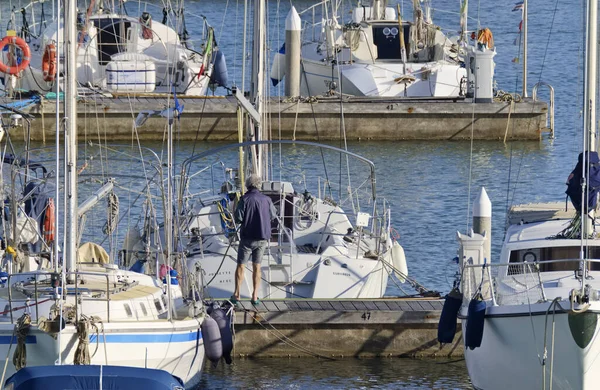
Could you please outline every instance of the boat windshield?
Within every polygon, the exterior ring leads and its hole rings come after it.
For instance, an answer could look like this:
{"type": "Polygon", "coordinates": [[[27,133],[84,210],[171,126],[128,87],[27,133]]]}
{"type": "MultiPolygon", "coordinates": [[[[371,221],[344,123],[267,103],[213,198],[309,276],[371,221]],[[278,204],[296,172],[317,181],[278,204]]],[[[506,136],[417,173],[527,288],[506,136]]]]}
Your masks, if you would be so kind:
{"type": "MultiPolygon", "coordinates": [[[[509,263],[521,263],[526,262],[530,263],[539,261],[540,272],[558,271],[576,271],[579,267],[579,261],[574,261],[580,258],[579,254],[582,247],[578,246],[568,246],[525,249],[511,251],[509,259],[509,263]],[[569,260],[567,261],[557,261],[555,260],[569,260]]],[[[592,246],[583,249],[589,251],[587,259],[600,259],[600,247],[592,246]]],[[[589,262],[589,270],[600,270],[600,262],[589,262]]]]}

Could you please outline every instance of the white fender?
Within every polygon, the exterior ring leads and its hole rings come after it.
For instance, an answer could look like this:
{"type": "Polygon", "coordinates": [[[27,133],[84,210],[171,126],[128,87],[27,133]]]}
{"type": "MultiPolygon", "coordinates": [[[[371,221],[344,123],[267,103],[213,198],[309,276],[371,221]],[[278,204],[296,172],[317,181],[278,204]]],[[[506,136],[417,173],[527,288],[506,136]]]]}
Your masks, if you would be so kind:
{"type": "Polygon", "coordinates": [[[284,78],[285,74],[285,65],[286,67],[285,53],[282,53],[282,49],[275,54],[275,55],[272,63],[270,77],[274,87],[284,78]]]}
{"type": "Polygon", "coordinates": [[[395,269],[400,272],[395,272],[396,277],[398,278],[401,283],[405,282],[408,275],[408,270],[406,260],[405,253],[401,245],[396,241],[394,241],[391,250],[392,263],[395,269]]]}
{"type": "Polygon", "coordinates": [[[201,326],[202,337],[204,342],[205,356],[212,362],[214,367],[216,367],[216,365],[223,355],[223,349],[221,341],[221,336],[219,327],[217,323],[214,319],[209,316],[206,316],[201,326]]]}

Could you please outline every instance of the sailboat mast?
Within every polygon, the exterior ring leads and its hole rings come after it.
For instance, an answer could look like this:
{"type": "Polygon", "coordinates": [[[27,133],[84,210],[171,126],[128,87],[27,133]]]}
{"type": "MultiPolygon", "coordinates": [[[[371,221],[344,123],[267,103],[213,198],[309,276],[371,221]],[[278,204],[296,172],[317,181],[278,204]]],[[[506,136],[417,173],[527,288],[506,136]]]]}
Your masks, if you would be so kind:
{"type": "Polygon", "coordinates": [[[77,118],[76,99],[77,95],[76,82],[76,59],[78,43],[77,41],[76,18],[77,9],[76,0],[68,0],[65,5],[65,44],[64,48],[66,67],[66,83],[64,100],[65,106],[67,150],[64,152],[67,159],[66,169],[65,194],[67,198],[67,208],[65,212],[66,235],[65,240],[65,251],[64,249],[65,263],[67,272],[75,271],[76,266],[77,218],[77,118]]]}
{"type": "Polygon", "coordinates": [[[522,32],[523,30],[523,72],[522,97],[528,97],[527,82],[527,55],[528,47],[527,49],[528,33],[528,0],[524,0],[523,3],[522,32]]]}
{"type": "MultiPolygon", "coordinates": [[[[596,151],[596,95],[597,91],[596,87],[597,73],[597,14],[598,0],[588,0],[587,15],[586,44],[585,82],[584,99],[584,121],[583,126],[584,130],[583,141],[583,166],[588,167],[589,152],[596,151]]],[[[586,216],[582,215],[582,240],[585,240],[593,233],[594,210],[590,210],[586,216]]],[[[588,269],[587,262],[588,255],[583,252],[584,241],[582,241],[582,251],[580,255],[582,260],[581,269],[582,273],[581,286],[583,289],[586,282],[588,269]]],[[[588,204],[589,192],[587,188],[589,177],[589,169],[584,168],[583,176],[586,180],[583,189],[584,194],[583,203],[588,204]]]]}
{"type": "MultiPolygon", "coordinates": [[[[262,120],[263,116],[264,82],[264,71],[265,55],[264,51],[265,43],[265,0],[254,0],[254,12],[253,51],[251,97],[262,120]]],[[[256,145],[257,153],[255,161],[255,173],[264,177],[267,175],[266,168],[268,161],[266,161],[267,153],[263,152],[267,150],[268,145],[256,145]]],[[[254,126],[252,140],[262,140],[266,139],[263,133],[264,126],[260,123],[255,123],[254,126]]]]}
{"type": "Polygon", "coordinates": [[[467,32],[468,26],[468,0],[463,0],[462,3],[461,7],[460,22],[460,40],[462,44],[466,46],[468,42],[468,30],[467,32]]]}
{"type": "MultiPolygon", "coordinates": [[[[60,92],[61,76],[60,72],[56,72],[56,81],[54,86],[56,95],[55,108],[56,135],[55,146],[56,161],[55,170],[56,174],[55,191],[55,230],[60,226],[60,192],[60,157],[60,131],[61,127],[60,114],[60,92]]],[[[53,256],[52,260],[55,272],[58,272],[59,268],[59,247],[56,236],[52,248],[53,256]]],[[[56,17],[57,40],[56,45],[58,53],[63,46],[62,33],[60,27],[60,16],[56,17]]],[[[56,58],[56,68],[60,69],[62,65],[60,54],[56,58]]],[[[56,1],[58,10],[62,9],[60,0],[56,1]]],[[[52,2],[53,6],[54,11],[54,2],[52,2]]]]}
{"type": "Polygon", "coordinates": [[[587,53],[586,60],[584,103],[584,125],[585,132],[583,150],[588,151],[596,151],[596,120],[597,66],[597,10],[598,0],[588,0],[587,17],[586,49],[587,53]]]}

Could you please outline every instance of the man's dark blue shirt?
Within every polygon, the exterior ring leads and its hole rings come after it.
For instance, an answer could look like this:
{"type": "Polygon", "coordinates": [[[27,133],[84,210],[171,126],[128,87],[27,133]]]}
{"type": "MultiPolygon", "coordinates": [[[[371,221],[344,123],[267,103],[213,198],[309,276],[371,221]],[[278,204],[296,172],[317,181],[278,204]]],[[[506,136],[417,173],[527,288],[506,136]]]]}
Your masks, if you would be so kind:
{"type": "Polygon", "coordinates": [[[235,216],[236,222],[241,223],[240,232],[241,239],[254,240],[270,240],[271,236],[271,220],[275,219],[277,214],[274,206],[270,198],[262,193],[256,188],[250,188],[242,197],[239,202],[236,209],[235,216]]]}

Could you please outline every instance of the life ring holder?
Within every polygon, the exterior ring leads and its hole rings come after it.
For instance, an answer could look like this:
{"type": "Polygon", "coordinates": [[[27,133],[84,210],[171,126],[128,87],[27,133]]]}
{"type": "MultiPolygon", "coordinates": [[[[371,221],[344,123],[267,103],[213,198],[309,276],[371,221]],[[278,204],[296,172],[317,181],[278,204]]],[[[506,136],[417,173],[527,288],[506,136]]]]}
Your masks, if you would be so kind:
{"type": "Polygon", "coordinates": [[[55,80],[56,75],[57,71],[56,52],[56,47],[54,43],[48,43],[45,47],[43,56],[42,61],[42,65],[43,79],[47,82],[51,82],[55,80]]]}
{"type": "Polygon", "coordinates": [[[30,60],[31,55],[29,47],[25,40],[19,37],[13,36],[5,36],[0,42],[0,51],[4,50],[4,47],[10,44],[14,45],[21,49],[23,53],[22,59],[21,63],[15,66],[9,66],[5,64],[0,61],[0,72],[2,72],[11,75],[16,75],[28,67],[30,60]]]}

